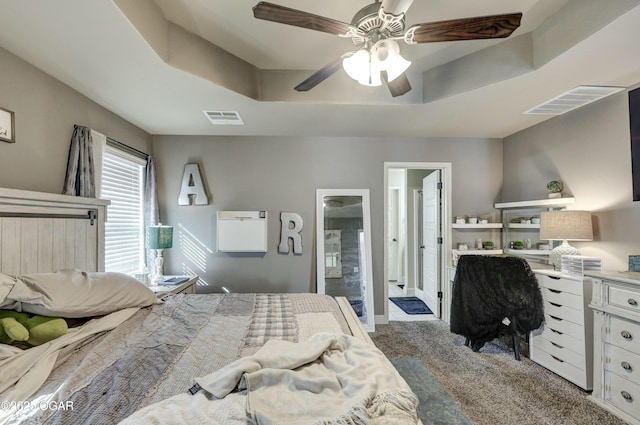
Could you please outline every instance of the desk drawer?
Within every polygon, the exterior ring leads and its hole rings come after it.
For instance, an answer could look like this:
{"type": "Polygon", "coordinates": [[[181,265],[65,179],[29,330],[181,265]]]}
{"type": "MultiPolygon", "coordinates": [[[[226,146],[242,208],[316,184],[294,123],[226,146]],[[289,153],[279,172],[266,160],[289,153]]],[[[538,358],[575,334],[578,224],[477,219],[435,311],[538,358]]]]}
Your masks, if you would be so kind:
{"type": "Polygon", "coordinates": [[[548,302],[573,308],[577,310],[583,310],[584,305],[582,296],[578,295],[568,292],[550,288],[540,288],[543,299],[548,302]]]}
{"type": "Polygon", "coordinates": [[[545,288],[567,292],[577,295],[579,295],[581,298],[583,294],[583,285],[581,281],[578,281],[560,277],[552,277],[547,275],[541,274],[536,274],[540,288],[545,288]]]}
{"type": "Polygon", "coordinates": [[[553,343],[561,348],[565,348],[570,349],[579,354],[584,356],[585,352],[585,344],[583,340],[577,339],[570,335],[561,333],[561,332],[551,329],[553,328],[546,327],[542,334],[533,338],[532,343],[536,343],[535,342],[537,338],[541,337],[553,343]]]}
{"type": "Polygon", "coordinates": [[[568,320],[548,314],[545,314],[545,323],[544,327],[552,329],[557,332],[570,335],[570,336],[584,342],[585,332],[583,324],[577,324],[568,320]]]}
{"type": "Polygon", "coordinates": [[[558,338],[553,335],[543,334],[532,339],[531,343],[535,348],[543,351],[560,361],[566,362],[584,371],[586,367],[585,360],[584,344],[576,346],[569,343],[571,339],[570,337],[558,338]],[[579,351],[573,351],[575,347],[579,351]]]}
{"type": "Polygon", "coordinates": [[[624,412],[635,418],[640,417],[640,386],[621,377],[614,373],[606,372],[605,377],[605,381],[609,386],[610,392],[608,390],[609,402],[624,412]]]}
{"type": "Polygon", "coordinates": [[[574,366],[571,364],[558,358],[555,358],[550,354],[540,349],[536,349],[532,344],[531,349],[531,360],[532,360],[555,373],[572,382],[584,389],[591,390],[590,386],[587,381],[587,373],[583,370],[574,366]]]}
{"type": "Polygon", "coordinates": [[[570,321],[578,325],[582,326],[584,323],[584,315],[582,310],[578,310],[574,308],[568,307],[545,301],[544,306],[544,310],[545,314],[556,317],[561,319],[570,321]]]}

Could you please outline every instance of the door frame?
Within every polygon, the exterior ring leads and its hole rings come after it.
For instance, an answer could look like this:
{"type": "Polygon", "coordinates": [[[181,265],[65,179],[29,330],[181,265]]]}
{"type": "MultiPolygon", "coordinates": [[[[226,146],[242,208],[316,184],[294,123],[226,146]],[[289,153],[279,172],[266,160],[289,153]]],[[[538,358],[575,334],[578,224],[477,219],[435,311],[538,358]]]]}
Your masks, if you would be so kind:
{"type": "Polygon", "coordinates": [[[388,200],[389,169],[405,169],[441,170],[441,181],[443,186],[441,194],[442,199],[441,214],[441,221],[443,242],[440,263],[439,283],[440,291],[444,294],[441,302],[444,306],[451,301],[445,298],[448,292],[443,290],[445,282],[447,267],[449,263],[449,254],[451,251],[451,244],[452,234],[450,213],[452,200],[451,190],[452,178],[452,163],[448,162],[384,162],[384,182],[383,191],[384,199],[383,214],[384,224],[383,228],[384,252],[384,275],[383,279],[384,285],[384,315],[376,317],[376,323],[384,324],[388,323],[389,312],[388,287],[389,266],[388,261],[388,247],[386,242],[389,236],[387,228],[388,218],[388,200]]]}
{"type": "MultiPolygon", "coordinates": [[[[395,226],[396,245],[395,266],[396,270],[395,281],[400,282],[402,275],[401,276],[400,254],[399,256],[402,239],[401,236],[402,231],[400,223],[401,219],[400,213],[401,191],[401,187],[395,186],[389,186],[387,196],[392,192],[395,192],[395,226]]],[[[394,277],[390,274],[392,269],[390,266],[389,273],[389,278],[394,277]]],[[[389,244],[389,239],[385,243],[389,244]]],[[[391,219],[388,215],[388,220],[392,220],[391,219]]],[[[386,224],[392,224],[387,222],[386,222],[386,224]]],[[[392,205],[387,205],[390,207],[392,205]]]]}
{"type": "Polygon", "coordinates": [[[414,188],[412,192],[413,204],[413,229],[412,229],[414,245],[415,245],[413,252],[413,272],[415,284],[414,291],[414,295],[423,300],[423,292],[424,286],[420,290],[418,283],[422,278],[422,270],[420,266],[422,261],[420,248],[416,249],[419,245],[419,241],[421,241],[422,232],[420,230],[421,224],[417,225],[415,224],[421,222],[422,218],[420,214],[421,208],[419,204],[422,200],[421,198],[420,189],[414,188]]]}

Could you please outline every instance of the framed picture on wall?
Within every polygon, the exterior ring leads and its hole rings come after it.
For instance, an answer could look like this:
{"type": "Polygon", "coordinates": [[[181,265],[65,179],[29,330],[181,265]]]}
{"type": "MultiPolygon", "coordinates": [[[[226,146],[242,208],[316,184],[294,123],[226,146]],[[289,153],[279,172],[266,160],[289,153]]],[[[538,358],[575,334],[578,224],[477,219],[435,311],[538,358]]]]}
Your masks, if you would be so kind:
{"type": "Polygon", "coordinates": [[[5,109],[0,107],[0,141],[11,143],[15,143],[14,117],[14,112],[5,109]]]}

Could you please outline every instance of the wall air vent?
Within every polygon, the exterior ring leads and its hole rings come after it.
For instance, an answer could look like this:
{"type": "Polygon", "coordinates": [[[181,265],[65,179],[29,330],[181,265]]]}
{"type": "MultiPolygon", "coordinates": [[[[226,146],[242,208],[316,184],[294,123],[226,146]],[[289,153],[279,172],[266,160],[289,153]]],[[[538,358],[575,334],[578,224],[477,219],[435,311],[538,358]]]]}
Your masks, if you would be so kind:
{"type": "Polygon", "coordinates": [[[213,125],[245,125],[242,119],[237,111],[202,111],[205,115],[213,125]]]}
{"type": "Polygon", "coordinates": [[[525,112],[525,114],[560,115],[618,92],[625,89],[621,87],[585,86],[579,86],[525,112]]]}

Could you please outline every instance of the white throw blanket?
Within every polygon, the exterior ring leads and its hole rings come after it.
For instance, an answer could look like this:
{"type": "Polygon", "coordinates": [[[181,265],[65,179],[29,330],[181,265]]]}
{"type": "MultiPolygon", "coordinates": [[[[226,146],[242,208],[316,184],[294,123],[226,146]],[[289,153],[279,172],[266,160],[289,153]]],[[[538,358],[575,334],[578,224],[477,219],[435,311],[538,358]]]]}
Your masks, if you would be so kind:
{"type": "Polygon", "coordinates": [[[217,424],[244,424],[248,422],[264,425],[317,424],[328,425],[367,424],[402,425],[417,424],[417,398],[381,351],[370,344],[350,336],[319,333],[304,342],[296,343],[271,339],[254,355],[242,358],[211,374],[195,380],[204,389],[194,395],[182,394],[144,408],[125,420],[122,424],[152,423],[157,424],[206,422],[217,424]]]}

